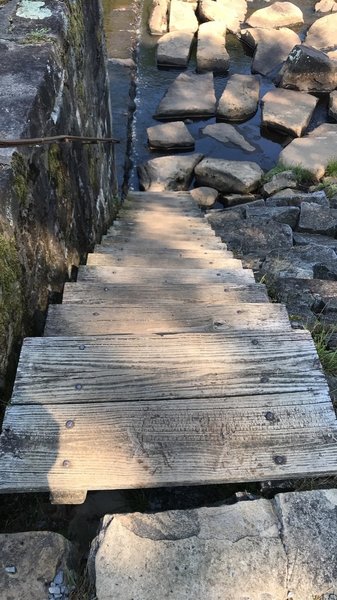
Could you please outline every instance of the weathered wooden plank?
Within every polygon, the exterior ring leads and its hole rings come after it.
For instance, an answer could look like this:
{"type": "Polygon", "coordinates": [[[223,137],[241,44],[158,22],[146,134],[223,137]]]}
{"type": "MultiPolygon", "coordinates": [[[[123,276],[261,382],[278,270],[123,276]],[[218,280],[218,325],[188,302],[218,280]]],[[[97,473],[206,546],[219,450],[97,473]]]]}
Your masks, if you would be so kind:
{"type": "Polygon", "coordinates": [[[146,202],[126,201],[122,204],[119,215],[127,215],[129,211],[134,212],[143,212],[152,214],[154,211],[159,212],[162,216],[166,215],[187,215],[200,217],[202,219],[204,218],[204,214],[196,203],[191,202],[178,205],[179,204],[175,204],[168,205],[160,201],[154,202],[146,202]]]}
{"type": "Polygon", "coordinates": [[[137,250],[141,247],[143,252],[160,252],[175,251],[177,252],[182,250],[191,252],[193,251],[198,252],[204,249],[211,250],[221,249],[228,255],[232,256],[232,252],[228,251],[226,245],[218,238],[211,237],[209,238],[200,237],[189,240],[184,239],[180,237],[176,238],[169,238],[165,235],[165,239],[148,239],[147,236],[133,235],[128,236],[118,235],[113,237],[103,236],[99,246],[107,248],[115,247],[121,250],[130,251],[137,250]]]}
{"type": "Polygon", "coordinates": [[[78,498],[88,490],[140,488],[161,486],[258,481],[337,473],[337,435],[336,420],[326,388],[315,393],[308,390],[305,394],[269,395],[247,395],[237,398],[198,400],[159,402],[91,404],[10,406],[6,412],[3,434],[0,440],[0,490],[8,492],[74,490],[78,498]]]}
{"type": "Polygon", "coordinates": [[[116,266],[112,267],[100,266],[80,266],[78,273],[78,281],[92,281],[110,283],[140,284],[141,285],[148,284],[159,285],[163,283],[172,284],[177,284],[192,283],[196,284],[205,283],[224,283],[251,284],[255,282],[253,272],[249,269],[239,269],[235,268],[219,269],[179,269],[179,270],[163,268],[120,267],[116,266]]]}
{"type": "Polygon", "coordinates": [[[93,306],[83,305],[53,305],[49,307],[45,330],[45,336],[73,335],[96,335],[120,333],[147,333],[170,332],[206,331],[224,331],[243,330],[257,331],[266,330],[271,332],[290,329],[290,324],[286,309],[283,305],[273,304],[244,304],[237,306],[225,304],[221,305],[193,304],[159,302],[156,300],[148,303],[132,304],[116,304],[112,307],[93,306]]]}
{"type": "Polygon", "coordinates": [[[232,333],[201,333],[183,334],[91,336],[40,338],[29,338],[24,341],[12,398],[14,404],[34,404],[110,402],[133,401],[226,397],[234,396],[299,393],[314,391],[318,392],[327,387],[310,334],[300,331],[272,332],[241,332],[232,333]]]}
{"type": "Polygon", "coordinates": [[[182,254],[172,252],[143,254],[139,253],[132,254],[129,252],[115,252],[111,249],[100,249],[96,252],[87,255],[87,266],[103,266],[112,267],[116,266],[123,267],[151,268],[155,267],[159,268],[176,269],[198,269],[211,268],[234,269],[242,269],[242,261],[228,257],[222,252],[215,254],[215,252],[205,252],[205,255],[187,257],[182,254]]]}
{"type": "Polygon", "coordinates": [[[118,245],[112,242],[108,245],[96,244],[94,252],[97,253],[109,254],[116,257],[121,258],[128,256],[147,256],[151,257],[158,256],[175,259],[178,258],[188,259],[209,258],[232,258],[233,256],[232,252],[224,250],[222,247],[208,248],[208,244],[198,248],[189,247],[178,249],[158,241],[157,247],[147,248],[145,244],[137,238],[132,244],[118,245]]]}
{"type": "Polygon", "coordinates": [[[242,285],[214,283],[206,285],[200,284],[164,284],[160,286],[156,283],[145,285],[141,283],[131,284],[106,283],[92,280],[88,282],[66,283],[64,288],[63,303],[99,305],[114,307],[117,303],[128,303],[132,306],[134,302],[150,302],[156,299],[158,303],[162,301],[183,302],[189,305],[200,303],[225,304],[235,305],[242,302],[261,303],[269,302],[265,286],[261,284],[242,285]]]}

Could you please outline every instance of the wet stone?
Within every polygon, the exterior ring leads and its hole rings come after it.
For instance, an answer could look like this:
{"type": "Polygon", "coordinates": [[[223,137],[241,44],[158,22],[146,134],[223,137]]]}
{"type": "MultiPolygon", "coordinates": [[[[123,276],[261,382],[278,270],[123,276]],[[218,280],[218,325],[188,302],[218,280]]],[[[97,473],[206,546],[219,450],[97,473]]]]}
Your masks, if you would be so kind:
{"type": "Polygon", "coordinates": [[[300,92],[280,88],[270,91],[265,94],[262,99],[262,125],[268,128],[275,129],[283,133],[297,136],[301,136],[308,126],[318,101],[318,98],[308,94],[300,92]]]}
{"type": "Polygon", "coordinates": [[[216,21],[201,24],[198,31],[197,52],[196,58],[197,62],[197,72],[211,71],[215,73],[226,73],[229,68],[230,58],[226,48],[226,23],[216,21]]]}
{"type": "Polygon", "coordinates": [[[225,144],[231,144],[235,146],[240,147],[243,151],[248,152],[255,152],[255,147],[250,144],[239,132],[235,127],[227,123],[215,123],[208,125],[202,129],[202,133],[211,137],[225,144]]]}
{"type": "Polygon", "coordinates": [[[186,125],[181,121],[166,123],[147,128],[147,133],[150,147],[158,150],[179,149],[193,149],[195,142],[186,125]]]}
{"type": "Polygon", "coordinates": [[[335,90],[337,86],[337,61],[332,60],[323,52],[305,44],[294,46],[280,72],[279,85],[284,88],[289,88],[305,92],[329,92],[335,90]]]}
{"type": "Polygon", "coordinates": [[[256,28],[241,29],[241,39],[249,46],[255,50],[253,58],[252,69],[252,73],[258,73],[264,75],[272,73],[282,65],[295,45],[301,43],[299,36],[294,32],[287,28],[282,28],[277,30],[273,29],[256,28]]]}
{"type": "Polygon", "coordinates": [[[190,55],[192,43],[194,38],[193,32],[185,31],[173,31],[175,32],[170,32],[162,36],[159,40],[157,46],[157,63],[159,66],[163,66],[186,67],[188,63],[190,55]]]}
{"type": "Polygon", "coordinates": [[[161,119],[166,119],[183,117],[185,119],[191,117],[200,117],[215,116],[216,100],[212,73],[195,74],[191,73],[181,73],[170,86],[159,105],[154,118],[161,119]]]}
{"type": "Polygon", "coordinates": [[[257,76],[250,75],[234,74],[229,79],[225,89],[219,101],[217,112],[217,117],[230,121],[243,121],[248,119],[254,115],[257,110],[259,97],[260,83],[257,76]]]}

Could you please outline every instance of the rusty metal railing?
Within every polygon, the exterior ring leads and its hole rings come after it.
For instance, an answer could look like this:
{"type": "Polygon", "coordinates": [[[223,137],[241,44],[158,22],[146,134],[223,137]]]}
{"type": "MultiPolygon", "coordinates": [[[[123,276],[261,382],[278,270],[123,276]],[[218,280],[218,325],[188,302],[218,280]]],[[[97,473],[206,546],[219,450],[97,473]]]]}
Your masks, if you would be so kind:
{"type": "Polygon", "coordinates": [[[31,146],[47,144],[62,143],[77,142],[85,144],[106,143],[117,144],[121,142],[114,138],[84,137],[86,136],[61,135],[56,136],[48,137],[33,138],[13,139],[0,139],[0,148],[23,146],[31,146]]]}

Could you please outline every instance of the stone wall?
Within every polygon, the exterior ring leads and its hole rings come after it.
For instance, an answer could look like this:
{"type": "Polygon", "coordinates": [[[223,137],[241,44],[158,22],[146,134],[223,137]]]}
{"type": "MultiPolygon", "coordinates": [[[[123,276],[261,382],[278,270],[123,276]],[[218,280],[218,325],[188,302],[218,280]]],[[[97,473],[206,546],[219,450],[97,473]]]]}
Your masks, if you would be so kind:
{"type": "MultiPolygon", "coordinates": [[[[114,154],[114,146],[110,144],[84,145],[76,143],[9,149],[0,147],[0,376],[3,380],[8,368],[8,361],[22,336],[41,332],[49,295],[61,292],[65,280],[93,246],[112,219],[117,202],[114,154]]],[[[53,136],[63,134],[82,136],[111,137],[111,122],[104,39],[101,10],[99,0],[47,0],[43,2],[32,0],[6,0],[0,3],[0,138],[10,139],[53,136]]]]}

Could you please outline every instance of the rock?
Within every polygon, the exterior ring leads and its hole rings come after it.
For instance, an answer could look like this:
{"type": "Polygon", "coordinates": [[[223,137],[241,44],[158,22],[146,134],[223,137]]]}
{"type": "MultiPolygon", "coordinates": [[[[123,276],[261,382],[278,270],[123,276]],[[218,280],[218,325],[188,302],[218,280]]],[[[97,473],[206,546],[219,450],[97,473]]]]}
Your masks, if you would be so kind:
{"type": "Polygon", "coordinates": [[[171,149],[193,149],[195,142],[184,122],[178,121],[161,124],[147,128],[147,133],[150,147],[154,149],[164,150],[171,149]]]}
{"type": "Polygon", "coordinates": [[[258,106],[260,83],[258,77],[250,75],[234,74],[229,78],[225,89],[219,101],[217,112],[217,117],[230,121],[243,121],[248,119],[254,115],[258,106]]]}
{"type": "Polygon", "coordinates": [[[195,188],[190,191],[192,198],[196,201],[199,206],[207,208],[211,208],[216,202],[219,195],[218,191],[212,188],[206,187],[198,187],[200,188],[195,188]]]}
{"type": "Polygon", "coordinates": [[[0,568],[0,580],[1,600],[21,599],[40,600],[48,596],[48,587],[61,570],[70,573],[74,566],[76,557],[75,550],[71,543],[59,534],[50,532],[26,532],[28,533],[0,534],[1,555],[0,568]]]}
{"type": "Polygon", "coordinates": [[[301,213],[298,227],[298,231],[302,232],[326,235],[334,237],[336,233],[337,221],[332,217],[331,212],[328,208],[321,207],[316,204],[303,202],[301,206],[301,213]]]}
{"type": "Polygon", "coordinates": [[[192,3],[181,0],[171,0],[170,6],[169,27],[169,32],[178,31],[188,31],[194,33],[198,30],[199,25],[195,13],[194,8],[192,3]]]}
{"type": "Polygon", "coordinates": [[[248,193],[253,191],[258,188],[262,178],[263,172],[259,165],[253,162],[245,161],[231,161],[213,158],[205,158],[199,163],[195,169],[195,173],[196,179],[199,185],[204,185],[212,187],[224,193],[248,193]]]}
{"type": "Polygon", "coordinates": [[[324,126],[320,126],[314,130],[308,135],[302,138],[294,140],[280,152],[279,162],[291,167],[294,166],[300,166],[312,173],[317,180],[321,179],[324,175],[328,164],[336,154],[337,134],[337,125],[331,124],[325,124],[324,126]]]}
{"type": "Polygon", "coordinates": [[[266,222],[271,220],[288,225],[294,230],[297,225],[298,220],[300,213],[300,208],[291,206],[279,207],[255,207],[257,206],[249,207],[249,205],[246,209],[246,217],[250,220],[266,222]]]}
{"type": "Polygon", "coordinates": [[[194,38],[194,33],[187,31],[173,31],[175,32],[170,32],[162,36],[159,40],[157,46],[157,62],[158,66],[163,66],[186,67],[188,63],[190,55],[192,43],[194,38]]]}
{"type": "Polygon", "coordinates": [[[290,170],[288,171],[283,171],[274,175],[262,188],[263,192],[266,196],[270,196],[282,190],[286,189],[297,188],[297,182],[296,175],[290,170]]]}
{"type": "Polygon", "coordinates": [[[336,252],[337,250],[337,240],[327,236],[318,234],[311,234],[294,232],[293,236],[295,245],[316,245],[331,248],[336,252]]]}
{"type": "Polygon", "coordinates": [[[337,61],[337,50],[332,50],[334,51],[330,51],[326,53],[330,60],[334,60],[337,61]]]}
{"type": "Polygon", "coordinates": [[[332,12],[336,12],[337,10],[337,2],[334,0],[321,0],[315,4],[315,12],[326,13],[332,12]]]}
{"type": "Polygon", "coordinates": [[[246,214],[245,211],[248,206],[265,206],[265,201],[261,198],[255,200],[256,196],[249,194],[225,194],[227,195],[222,195],[220,201],[226,208],[237,207],[242,211],[242,214],[246,214]]]}
{"type": "Polygon", "coordinates": [[[168,18],[169,0],[152,0],[152,5],[150,10],[149,25],[149,30],[152,35],[161,35],[167,32],[168,28],[168,18]]]}
{"type": "Polygon", "coordinates": [[[335,252],[331,249],[316,245],[308,246],[296,246],[287,250],[280,248],[278,252],[274,251],[267,255],[262,267],[261,272],[267,274],[271,277],[276,278],[302,278],[312,279],[316,277],[329,279],[337,277],[337,257],[335,252]],[[321,276],[324,270],[324,277],[321,276]]]}
{"type": "Polygon", "coordinates": [[[138,172],[141,189],[147,191],[163,191],[167,190],[176,191],[188,189],[193,176],[194,167],[202,160],[202,154],[194,154],[186,156],[168,156],[152,159],[138,166],[138,172]]]}
{"type": "Polygon", "coordinates": [[[290,53],[286,62],[280,72],[280,78],[279,83],[280,87],[295,89],[300,91],[309,92],[329,92],[334,90],[337,86],[337,61],[333,61],[323,52],[303,44],[295,46],[290,53]]]}
{"type": "Polygon", "coordinates": [[[329,116],[335,120],[337,121],[337,91],[333,91],[335,92],[331,92],[329,99],[329,116]]]}
{"type": "Polygon", "coordinates": [[[198,118],[203,117],[214,116],[216,108],[216,100],[212,73],[197,74],[189,73],[181,73],[170,86],[156,111],[155,118],[162,119],[185,117],[183,118],[193,117],[198,118]]]}
{"type": "Polygon", "coordinates": [[[239,147],[243,150],[247,152],[251,152],[255,151],[255,148],[245,140],[245,139],[232,125],[225,123],[213,123],[215,124],[208,125],[202,129],[202,134],[210,136],[219,141],[225,144],[229,143],[239,147]]]}
{"type": "Polygon", "coordinates": [[[201,21],[225,21],[229,31],[236,34],[240,31],[240,24],[244,21],[247,11],[247,4],[246,0],[201,0],[199,4],[199,16],[201,21]]]}
{"type": "Polygon", "coordinates": [[[301,92],[279,88],[267,92],[262,99],[262,125],[268,128],[275,129],[283,133],[297,136],[301,136],[309,124],[313,113],[319,98],[301,92]]]}
{"type": "Polygon", "coordinates": [[[256,11],[246,20],[247,24],[251,27],[275,28],[300,24],[304,22],[302,11],[293,3],[284,1],[280,2],[276,2],[269,6],[256,11]]]}
{"type": "Polygon", "coordinates": [[[273,29],[255,28],[251,28],[241,30],[241,38],[246,44],[255,49],[252,66],[252,72],[266,75],[278,69],[287,58],[294,46],[301,43],[299,36],[294,32],[287,28],[282,28],[277,30],[273,29]]]}
{"type": "Polygon", "coordinates": [[[292,230],[289,225],[284,224],[277,222],[273,222],[272,228],[269,221],[252,222],[251,220],[226,220],[218,218],[216,224],[213,219],[208,219],[210,223],[214,226],[216,232],[225,242],[229,249],[241,255],[252,255],[264,258],[267,254],[273,250],[278,251],[283,251],[292,247],[292,230]]]}
{"type": "Polygon", "coordinates": [[[337,14],[330,14],[315,21],[308,30],[305,40],[305,44],[319,50],[329,51],[337,49],[337,41],[336,37],[337,25],[337,14]]]}
{"type": "Polygon", "coordinates": [[[196,61],[197,59],[197,72],[212,71],[216,73],[224,73],[228,71],[230,58],[226,49],[226,23],[217,21],[213,22],[208,22],[200,25],[198,33],[197,50],[196,61]]]}
{"type": "Polygon", "coordinates": [[[310,203],[314,203],[320,206],[325,207],[329,207],[329,201],[324,191],[320,191],[311,193],[307,193],[291,190],[293,189],[285,189],[270,197],[266,199],[266,206],[301,206],[302,202],[310,203]]]}

